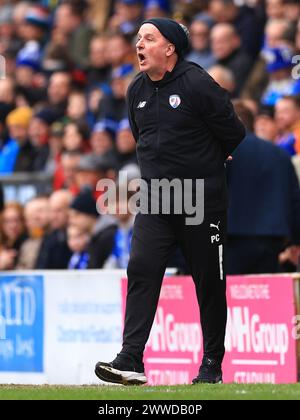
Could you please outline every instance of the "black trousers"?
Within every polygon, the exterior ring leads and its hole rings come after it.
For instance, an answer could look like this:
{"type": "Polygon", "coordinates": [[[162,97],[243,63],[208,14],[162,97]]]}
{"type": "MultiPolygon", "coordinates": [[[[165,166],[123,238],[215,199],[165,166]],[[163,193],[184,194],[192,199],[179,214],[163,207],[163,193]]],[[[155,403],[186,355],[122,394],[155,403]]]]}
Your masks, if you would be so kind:
{"type": "Polygon", "coordinates": [[[130,353],[138,362],[142,360],[144,350],[155,316],[163,278],[169,256],[179,244],[190,268],[194,282],[200,310],[201,322],[203,337],[204,355],[222,361],[224,354],[224,343],[227,314],[226,293],[225,256],[226,224],[226,212],[206,214],[202,224],[193,226],[185,225],[185,215],[144,215],[138,212],[134,225],[130,258],[127,271],[128,279],[128,287],[122,352],[130,353]]]}

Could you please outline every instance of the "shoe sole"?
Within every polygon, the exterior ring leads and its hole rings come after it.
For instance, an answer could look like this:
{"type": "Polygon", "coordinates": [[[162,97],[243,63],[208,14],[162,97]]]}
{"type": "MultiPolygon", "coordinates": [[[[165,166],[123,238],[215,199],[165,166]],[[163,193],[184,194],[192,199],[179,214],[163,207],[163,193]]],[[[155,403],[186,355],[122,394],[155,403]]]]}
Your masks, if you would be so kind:
{"type": "Polygon", "coordinates": [[[221,379],[217,381],[200,380],[196,381],[192,381],[193,386],[194,385],[201,384],[222,384],[223,382],[223,380],[221,379]]]}
{"type": "Polygon", "coordinates": [[[121,384],[126,386],[135,385],[143,385],[147,383],[147,378],[143,373],[139,373],[127,371],[120,371],[111,367],[106,366],[96,365],[95,372],[96,376],[102,381],[116,384],[121,384]]]}

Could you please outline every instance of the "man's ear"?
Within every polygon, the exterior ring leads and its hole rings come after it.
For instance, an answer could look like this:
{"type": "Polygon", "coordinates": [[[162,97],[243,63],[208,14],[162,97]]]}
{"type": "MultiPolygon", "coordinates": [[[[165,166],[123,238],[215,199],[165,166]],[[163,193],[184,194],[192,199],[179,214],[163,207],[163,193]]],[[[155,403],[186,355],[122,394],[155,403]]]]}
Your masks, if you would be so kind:
{"type": "Polygon", "coordinates": [[[168,44],[166,51],[166,55],[169,57],[170,56],[175,52],[175,48],[174,44],[168,44]]]}

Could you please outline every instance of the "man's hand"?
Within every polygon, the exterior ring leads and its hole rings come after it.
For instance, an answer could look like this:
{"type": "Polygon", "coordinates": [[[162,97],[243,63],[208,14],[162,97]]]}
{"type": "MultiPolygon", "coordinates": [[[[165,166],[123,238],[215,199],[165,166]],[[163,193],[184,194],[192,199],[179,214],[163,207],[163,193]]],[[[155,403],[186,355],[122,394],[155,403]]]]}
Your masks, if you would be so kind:
{"type": "Polygon", "coordinates": [[[292,245],[279,254],[279,263],[282,264],[286,262],[289,262],[296,266],[298,265],[300,256],[300,246],[298,245],[292,245]]]}

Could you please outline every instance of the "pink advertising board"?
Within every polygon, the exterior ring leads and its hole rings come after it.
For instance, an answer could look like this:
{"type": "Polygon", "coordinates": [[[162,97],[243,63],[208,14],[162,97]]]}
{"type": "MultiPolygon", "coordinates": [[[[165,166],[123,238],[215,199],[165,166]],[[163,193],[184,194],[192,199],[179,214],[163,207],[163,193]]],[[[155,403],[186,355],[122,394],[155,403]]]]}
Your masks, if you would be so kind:
{"type": "MultiPolygon", "coordinates": [[[[295,338],[299,328],[296,323],[293,280],[291,276],[227,276],[227,285],[228,315],[226,338],[226,354],[223,365],[223,378],[226,383],[234,382],[245,383],[292,383],[297,381],[296,342],[295,338]]],[[[202,357],[202,335],[199,320],[199,312],[192,277],[165,277],[163,284],[158,307],[155,319],[145,352],[144,359],[149,385],[172,384],[183,384],[190,383],[197,374],[202,357]]],[[[124,314],[127,280],[122,281],[123,309],[124,314]]]]}

